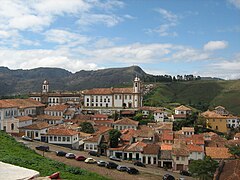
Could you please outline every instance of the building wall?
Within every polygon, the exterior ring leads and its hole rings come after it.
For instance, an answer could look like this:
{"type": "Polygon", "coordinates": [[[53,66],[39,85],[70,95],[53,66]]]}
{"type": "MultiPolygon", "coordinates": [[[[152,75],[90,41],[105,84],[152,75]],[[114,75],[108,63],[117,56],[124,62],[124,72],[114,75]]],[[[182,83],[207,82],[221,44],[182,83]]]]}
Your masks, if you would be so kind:
{"type": "Polygon", "coordinates": [[[47,128],[39,130],[25,130],[25,135],[35,140],[41,140],[41,134],[46,134],[47,132],[47,128]]]}
{"type": "Polygon", "coordinates": [[[163,122],[164,120],[164,113],[163,112],[161,113],[154,113],[154,120],[157,122],[163,122]]]}
{"type": "Polygon", "coordinates": [[[98,146],[97,142],[85,142],[84,145],[84,151],[93,151],[97,152],[98,150],[98,146]]]}
{"type": "Polygon", "coordinates": [[[150,155],[146,154],[142,154],[142,162],[145,164],[158,164],[158,155],[154,155],[150,154],[152,155],[148,154],[150,155]]]}
{"type": "Polygon", "coordinates": [[[208,128],[211,128],[212,130],[216,130],[223,133],[227,133],[227,126],[226,119],[206,119],[207,124],[208,128]]]}
{"type": "Polygon", "coordinates": [[[198,159],[202,160],[203,159],[205,155],[204,152],[190,152],[190,154],[188,158],[190,160],[198,160],[198,159]]]}
{"type": "Polygon", "coordinates": [[[50,135],[48,137],[48,143],[55,144],[61,144],[59,145],[64,144],[69,144],[71,145],[79,141],[79,139],[78,135],[68,136],[51,135],[50,135]]]}
{"type": "Polygon", "coordinates": [[[117,124],[113,124],[113,128],[119,130],[129,129],[133,129],[137,130],[137,126],[133,125],[123,125],[117,124]]]}
{"type": "Polygon", "coordinates": [[[32,120],[28,120],[30,121],[25,121],[19,122],[19,126],[17,127],[22,127],[27,126],[32,124],[32,120]]]}
{"type": "Polygon", "coordinates": [[[188,170],[188,157],[186,156],[178,156],[172,155],[173,161],[173,170],[180,170],[178,167],[179,164],[180,166],[183,165],[182,167],[184,168],[181,170],[188,170]]]}
{"type": "Polygon", "coordinates": [[[236,118],[232,118],[234,119],[228,119],[226,120],[227,124],[227,127],[229,128],[233,127],[231,128],[238,128],[239,126],[240,121],[239,123],[240,120],[236,118]]]}

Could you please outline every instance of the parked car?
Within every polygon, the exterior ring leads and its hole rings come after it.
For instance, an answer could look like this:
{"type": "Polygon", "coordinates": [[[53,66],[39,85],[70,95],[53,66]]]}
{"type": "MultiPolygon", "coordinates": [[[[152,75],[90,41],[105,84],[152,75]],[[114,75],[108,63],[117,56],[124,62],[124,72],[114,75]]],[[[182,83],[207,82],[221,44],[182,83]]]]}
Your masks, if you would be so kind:
{"type": "Polygon", "coordinates": [[[88,154],[92,156],[95,156],[100,157],[100,154],[98,152],[94,151],[89,151],[88,154]]]}
{"type": "Polygon", "coordinates": [[[56,151],[56,155],[59,156],[65,156],[67,153],[63,151],[56,151]]]}
{"type": "Polygon", "coordinates": [[[96,163],[96,160],[92,158],[88,158],[83,162],[87,163],[92,164],[96,163]]]}
{"type": "Polygon", "coordinates": [[[110,156],[109,159],[116,161],[117,161],[121,162],[122,160],[121,159],[114,156],[110,156]]]}
{"type": "Polygon", "coordinates": [[[36,146],[35,148],[38,150],[47,152],[48,150],[49,152],[49,146],[36,146]]]}
{"type": "Polygon", "coordinates": [[[127,171],[127,167],[123,165],[118,165],[117,168],[117,170],[122,171],[127,171]]]}
{"type": "Polygon", "coordinates": [[[69,159],[73,159],[77,156],[76,155],[72,153],[68,153],[64,156],[69,159]]]}
{"type": "Polygon", "coordinates": [[[86,159],[86,157],[79,155],[81,156],[77,156],[76,155],[75,160],[80,161],[85,161],[86,159]]]}
{"type": "Polygon", "coordinates": [[[29,137],[24,135],[23,137],[22,135],[22,139],[26,141],[32,141],[34,140],[29,137]]]}
{"type": "Polygon", "coordinates": [[[174,176],[173,176],[169,174],[165,174],[162,179],[165,180],[175,180],[174,176]]]}
{"type": "Polygon", "coordinates": [[[142,167],[146,167],[147,166],[143,163],[139,161],[138,161],[134,163],[134,165],[142,167]]]}
{"type": "Polygon", "coordinates": [[[190,172],[189,172],[185,170],[181,170],[180,173],[181,175],[190,176],[191,176],[190,172]]]}
{"type": "Polygon", "coordinates": [[[105,167],[106,163],[106,162],[102,160],[98,160],[100,161],[97,161],[97,165],[100,166],[105,167]]]}
{"type": "Polygon", "coordinates": [[[128,167],[127,170],[128,173],[131,174],[139,174],[139,172],[136,168],[132,167],[128,167]]]}
{"type": "Polygon", "coordinates": [[[113,162],[106,162],[105,168],[106,167],[110,169],[116,169],[118,165],[119,164],[117,164],[113,162]]]}

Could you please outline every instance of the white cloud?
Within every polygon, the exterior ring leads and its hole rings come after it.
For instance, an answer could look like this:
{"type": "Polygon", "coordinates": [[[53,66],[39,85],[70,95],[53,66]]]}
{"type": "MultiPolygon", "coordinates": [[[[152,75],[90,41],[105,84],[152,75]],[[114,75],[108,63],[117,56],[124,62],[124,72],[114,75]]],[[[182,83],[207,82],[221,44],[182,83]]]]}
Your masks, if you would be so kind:
{"type": "Polygon", "coordinates": [[[229,0],[227,1],[236,7],[236,8],[240,9],[240,0],[229,0]]]}
{"type": "Polygon", "coordinates": [[[95,47],[98,48],[103,48],[110,47],[114,45],[113,41],[112,41],[107,38],[100,38],[102,39],[98,39],[95,43],[95,47]]]}
{"type": "Polygon", "coordinates": [[[111,27],[116,25],[120,22],[123,21],[123,18],[120,17],[113,14],[90,14],[84,13],[86,14],[83,14],[77,22],[79,25],[90,26],[88,25],[103,24],[107,26],[107,27],[111,27]]]}
{"type": "Polygon", "coordinates": [[[165,19],[170,22],[176,22],[178,20],[178,16],[169,11],[166,10],[161,8],[159,8],[155,10],[160,13],[163,17],[165,19]]]}
{"type": "Polygon", "coordinates": [[[57,29],[52,29],[45,32],[46,40],[47,41],[56,43],[61,44],[69,44],[73,46],[75,46],[81,44],[87,43],[90,39],[89,37],[85,36],[75,33],[70,32],[65,30],[57,29]]]}
{"type": "Polygon", "coordinates": [[[164,19],[164,23],[155,28],[151,28],[147,29],[146,33],[157,33],[161,36],[170,36],[174,37],[178,35],[177,32],[173,31],[170,31],[176,26],[177,26],[179,18],[177,15],[167,10],[160,8],[154,10],[159,13],[163,18],[164,19]]]}
{"type": "Polygon", "coordinates": [[[228,44],[228,42],[226,41],[209,41],[209,42],[205,44],[203,48],[204,48],[204,50],[208,51],[212,51],[216,50],[223,49],[227,48],[228,44]]]}
{"type": "Polygon", "coordinates": [[[84,69],[88,70],[97,68],[97,64],[89,62],[78,59],[73,58],[67,51],[57,50],[46,50],[40,49],[38,50],[0,50],[0,66],[6,66],[13,69],[20,69],[18,68],[26,69],[30,69],[38,67],[57,67],[67,69],[73,72],[75,72],[84,69]]]}
{"type": "Polygon", "coordinates": [[[191,48],[184,48],[186,47],[182,48],[177,52],[172,55],[171,59],[174,60],[189,61],[206,60],[210,58],[210,54],[201,52],[202,51],[191,48]]]}

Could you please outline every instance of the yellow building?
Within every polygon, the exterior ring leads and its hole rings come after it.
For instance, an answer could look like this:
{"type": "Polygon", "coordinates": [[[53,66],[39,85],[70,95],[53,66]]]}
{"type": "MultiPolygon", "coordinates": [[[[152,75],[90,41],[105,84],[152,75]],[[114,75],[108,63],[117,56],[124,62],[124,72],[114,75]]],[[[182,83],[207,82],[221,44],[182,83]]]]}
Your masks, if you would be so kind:
{"type": "Polygon", "coordinates": [[[228,117],[227,116],[223,116],[213,111],[209,111],[209,110],[201,114],[206,120],[206,122],[207,128],[218,131],[223,133],[227,133],[228,130],[227,125],[227,121],[228,117]]]}

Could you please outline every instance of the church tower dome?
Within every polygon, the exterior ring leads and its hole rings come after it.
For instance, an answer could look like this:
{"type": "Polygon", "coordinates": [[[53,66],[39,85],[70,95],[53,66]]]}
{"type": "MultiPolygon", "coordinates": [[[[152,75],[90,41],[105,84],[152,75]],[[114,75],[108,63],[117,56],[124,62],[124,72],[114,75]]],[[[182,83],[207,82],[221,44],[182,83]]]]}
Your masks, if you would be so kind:
{"type": "Polygon", "coordinates": [[[44,80],[42,86],[42,93],[48,93],[49,91],[49,82],[46,80],[44,80]]]}

